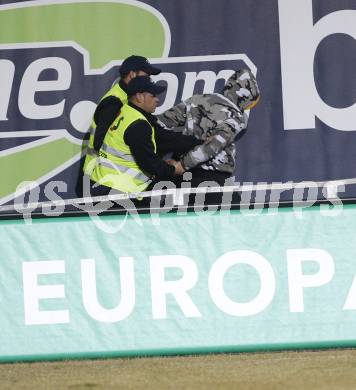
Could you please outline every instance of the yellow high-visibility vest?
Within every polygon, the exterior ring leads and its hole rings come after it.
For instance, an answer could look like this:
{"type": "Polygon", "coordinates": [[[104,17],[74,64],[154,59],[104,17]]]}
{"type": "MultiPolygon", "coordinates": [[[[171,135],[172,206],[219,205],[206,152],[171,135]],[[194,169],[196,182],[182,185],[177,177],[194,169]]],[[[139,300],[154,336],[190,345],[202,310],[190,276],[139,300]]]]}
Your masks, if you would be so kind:
{"type": "MultiPolygon", "coordinates": [[[[97,126],[93,118],[92,124],[90,130],[90,134],[86,150],[86,154],[83,169],[84,173],[90,176],[92,170],[95,164],[95,160],[98,156],[97,152],[94,148],[94,137],[97,126]]],[[[111,96],[115,96],[121,101],[124,106],[128,101],[128,97],[126,93],[120,86],[117,81],[108,92],[102,97],[101,101],[107,97],[111,96]]]]}
{"type": "Polygon", "coordinates": [[[110,127],[105,137],[93,170],[91,174],[91,180],[100,184],[117,190],[126,193],[142,192],[147,188],[151,181],[150,177],[140,169],[131,153],[130,147],[124,142],[124,135],[127,128],[134,122],[138,120],[144,120],[149,124],[152,129],[152,140],[155,154],[157,149],[155,139],[155,132],[153,127],[142,113],[127,104],[122,107],[121,112],[110,127]]]}

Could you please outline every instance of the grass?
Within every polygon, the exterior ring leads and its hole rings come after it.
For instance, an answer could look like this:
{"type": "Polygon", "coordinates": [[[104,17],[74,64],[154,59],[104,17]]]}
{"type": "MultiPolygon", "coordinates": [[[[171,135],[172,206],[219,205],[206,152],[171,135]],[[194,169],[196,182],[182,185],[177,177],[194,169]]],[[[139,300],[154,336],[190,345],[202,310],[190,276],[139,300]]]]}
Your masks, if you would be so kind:
{"type": "Polygon", "coordinates": [[[329,350],[289,351],[264,353],[219,354],[210,355],[140,358],[66,361],[6,364],[0,364],[0,389],[71,389],[75,390],[102,389],[224,389],[262,390],[326,389],[335,390],[356,388],[356,349],[333,349],[329,350]]]}

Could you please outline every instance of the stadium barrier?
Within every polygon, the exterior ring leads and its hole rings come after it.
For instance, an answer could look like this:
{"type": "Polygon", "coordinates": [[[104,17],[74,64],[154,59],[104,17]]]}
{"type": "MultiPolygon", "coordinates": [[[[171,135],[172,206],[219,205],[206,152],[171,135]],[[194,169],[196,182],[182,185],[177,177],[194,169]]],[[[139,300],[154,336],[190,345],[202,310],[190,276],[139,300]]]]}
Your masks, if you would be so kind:
{"type": "MultiPolygon", "coordinates": [[[[69,210],[66,218],[52,217],[47,204],[46,218],[30,218],[39,214],[28,213],[28,205],[22,207],[23,218],[10,219],[8,214],[0,221],[2,257],[0,265],[1,338],[0,361],[10,361],[219,352],[321,347],[355,346],[356,294],[354,229],[356,218],[356,205],[332,201],[315,203],[305,200],[282,207],[268,207],[264,204],[240,204],[230,208],[212,205],[195,209],[175,193],[173,202],[146,214],[133,209],[112,210],[102,206],[103,202],[90,204],[97,210],[79,215],[69,210]]],[[[85,209],[83,199],[80,207],[85,209]]]]}

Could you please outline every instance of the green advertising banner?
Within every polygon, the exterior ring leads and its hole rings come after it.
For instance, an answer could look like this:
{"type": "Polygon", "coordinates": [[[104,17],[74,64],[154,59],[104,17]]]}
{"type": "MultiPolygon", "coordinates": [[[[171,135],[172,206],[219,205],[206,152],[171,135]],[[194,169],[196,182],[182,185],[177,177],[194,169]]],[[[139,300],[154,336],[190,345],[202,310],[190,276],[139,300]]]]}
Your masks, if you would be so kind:
{"type": "Polygon", "coordinates": [[[34,220],[1,221],[0,302],[0,359],[4,361],[211,352],[335,346],[356,346],[356,249],[355,245],[356,209],[354,205],[329,207],[324,205],[302,209],[298,208],[133,215],[119,215],[88,217],[49,218],[34,220]]]}

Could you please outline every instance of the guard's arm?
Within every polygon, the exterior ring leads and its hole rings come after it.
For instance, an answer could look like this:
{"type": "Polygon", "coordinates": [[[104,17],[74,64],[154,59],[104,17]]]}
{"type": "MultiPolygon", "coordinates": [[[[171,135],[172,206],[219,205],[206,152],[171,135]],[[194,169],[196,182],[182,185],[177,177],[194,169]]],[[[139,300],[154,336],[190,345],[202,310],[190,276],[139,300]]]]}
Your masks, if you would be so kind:
{"type": "Polygon", "coordinates": [[[217,155],[228,145],[234,142],[236,136],[243,128],[243,124],[237,121],[228,120],[218,125],[213,131],[212,134],[206,141],[206,142],[194,148],[182,157],[182,161],[186,169],[190,169],[195,167],[213,158],[217,155]]]}
{"type": "Polygon", "coordinates": [[[101,147],[106,134],[109,127],[113,122],[117,116],[122,106],[122,103],[120,99],[114,96],[108,96],[99,103],[95,111],[94,116],[94,120],[97,126],[95,131],[94,140],[94,150],[99,151],[101,147]]]}
{"type": "Polygon", "coordinates": [[[129,145],[132,154],[137,164],[142,171],[159,180],[172,180],[176,172],[174,166],[168,164],[157,155],[154,150],[154,146],[152,140],[152,129],[145,120],[138,120],[127,128],[124,135],[125,144],[129,145]]]}

